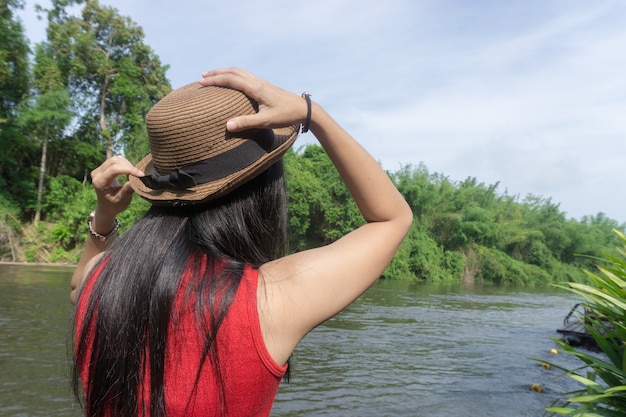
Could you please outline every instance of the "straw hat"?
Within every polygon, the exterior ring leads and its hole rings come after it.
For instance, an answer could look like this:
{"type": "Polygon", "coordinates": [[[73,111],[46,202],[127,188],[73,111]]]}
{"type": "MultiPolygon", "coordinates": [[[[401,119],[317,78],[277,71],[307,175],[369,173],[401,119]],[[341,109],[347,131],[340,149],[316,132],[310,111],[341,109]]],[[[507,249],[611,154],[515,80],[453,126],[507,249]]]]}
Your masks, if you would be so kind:
{"type": "Polygon", "coordinates": [[[226,122],[236,116],[253,114],[258,111],[258,104],[240,91],[222,87],[204,87],[196,82],[173,91],[156,104],[148,113],[146,121],[151,152],[136,166],[147,175],[140,178],[130,177],[131,185],[135,192],[153,204],[174,206],[196,204],[215,199],[228,193],[262,172],[282,157],[295,140],[298,133],[298,125],[275,129],[255,129],[233,133],[226,131],[226,122]]]}

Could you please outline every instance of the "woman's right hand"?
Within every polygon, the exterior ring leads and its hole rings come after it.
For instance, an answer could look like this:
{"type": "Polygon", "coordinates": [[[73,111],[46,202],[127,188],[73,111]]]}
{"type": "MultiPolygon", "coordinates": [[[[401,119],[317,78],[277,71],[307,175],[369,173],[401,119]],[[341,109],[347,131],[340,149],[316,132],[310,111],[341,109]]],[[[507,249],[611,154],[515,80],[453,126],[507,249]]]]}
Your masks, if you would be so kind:
{"type": "Polygon", "coordinates": [[[247,71],[235,68],[208,71],[202,74],[203,78],[199,81],[202,86],[219,86],[232,88],[243,92],[257,102],[260,110],[256,114],[236,117],[227,122],[227,129],[232,132],[255,128],[276,128],[290,126],[303,123],[307,116],[307,104],[304,98],[296,94],[289,92],[255,76],[247,71]]]}
{"type": "MultiPolygon", "coordinates": [[[[121,175],[143,176],[145,174],[136,168],[122,156],[115,156],[108,159],[97,168],[91,172],[92,181],[98,201],[94,217],[91,221],[91,228],[96,232],[102,235],[108,235],[114,228],[116,216],[127,208],[132,200],[133,192],[129,182],[120,185],[117,178],[121,175]]],[[[109,244],[109,240],[103,241],[89,237],[86,242],[83,252],[72,277],[70,299],[74,304],[84,281],[92,268],[101,257],[109,244]]]]}
{"type": "Polygon", "coordinates": [[[112,220],[120,213],[126,210],[132,200],[133,190],[128,182],[122,185],[119,184],[118,179],[119,175],[125,175],[144,176],[143,172],[136,168],[125,158],[121,156],[115,156],[108,159],[91,173],[92,181],[98,200],[98,204],[96,210],[96,218],[102,218],[112,220]]]}

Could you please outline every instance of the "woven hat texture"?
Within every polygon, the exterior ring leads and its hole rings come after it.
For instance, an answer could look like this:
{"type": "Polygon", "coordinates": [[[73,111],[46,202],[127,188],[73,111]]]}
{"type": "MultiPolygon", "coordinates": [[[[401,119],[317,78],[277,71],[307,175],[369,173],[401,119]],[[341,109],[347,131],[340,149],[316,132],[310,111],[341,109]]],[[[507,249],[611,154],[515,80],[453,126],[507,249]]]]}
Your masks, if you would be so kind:
{"type": "Polygon", "coordinates": [[[204,87],[197,83],[192,83],[176,90],[167,95],[150,110],[146,119],[150,149],[150,153],[136,166],[146,174],[143,180],[130,176],[130,182],[135,192],[155,205],[182,205],[197,204],[223,196],[262,172],[282,157],[296,139],[299,125],[276,129],[256,129],[233,133],[226,131],[226,122],[235,116],[255,114],[258,110],[258,104],[240,91],[222,87],[204,87]],[[157,179],[160,185],[154,189],[145,183],[153,185],[157,179]],[[182,187],[178,183],[183,176],[187,182],[182,187]]]}

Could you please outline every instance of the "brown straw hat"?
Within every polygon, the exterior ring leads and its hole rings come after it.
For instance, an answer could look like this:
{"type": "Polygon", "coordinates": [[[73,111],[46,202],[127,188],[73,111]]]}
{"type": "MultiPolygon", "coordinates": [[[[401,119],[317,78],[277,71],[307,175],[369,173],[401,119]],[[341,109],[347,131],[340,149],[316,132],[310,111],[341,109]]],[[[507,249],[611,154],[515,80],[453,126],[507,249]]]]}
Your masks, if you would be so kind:
{"type": "Polygon", "coordinates": [[[226,122],[236,116],[253,114],[258,111],[258,104],[240,91],[222,87],[204,87],[196,82],[173,91],[156,104],[149,112],[146,120],[151,152],[136,166],[147,175],[140,178],[130,176],[130,182],[135,192],[153,204],[174,206],[196,204],[215,199],[228,193],[262,172],[282,157],[298,136],[298,125],[275,129],[255,129],[233,133],[226,131],[226,122]]]}

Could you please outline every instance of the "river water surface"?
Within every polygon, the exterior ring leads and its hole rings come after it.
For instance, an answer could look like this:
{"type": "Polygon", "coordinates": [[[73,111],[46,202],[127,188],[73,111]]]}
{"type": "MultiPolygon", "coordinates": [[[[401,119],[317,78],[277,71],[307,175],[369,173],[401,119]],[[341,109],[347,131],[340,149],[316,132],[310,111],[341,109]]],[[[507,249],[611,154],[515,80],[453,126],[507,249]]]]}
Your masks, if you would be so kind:
{"type": "MultiPolygon", "coordinates": [[[[570,355],[549,353],[558,346],[550,339],[575,301],[570,295],[550,289],[522,289],[483,287],[440,286],[380,281],[348,309],[307,336],[298,347],[292,359],[292,381],[280,388],[272,416],[292,417],[335,416],[498,417],[541,416],[558,395],[579,387],[557,369],[547,370],[529,358],[547,360],[568,369],[580,364],[570,355]],[[530,390],[531,384],[541,384],[545,392],[539,393],[530,390]]],[[[0,416],[80,416],[80,411],[70,394],[66,355],[67,322],[71,309],[68,296],[71,268],[0,265],[0,416]]]]}

